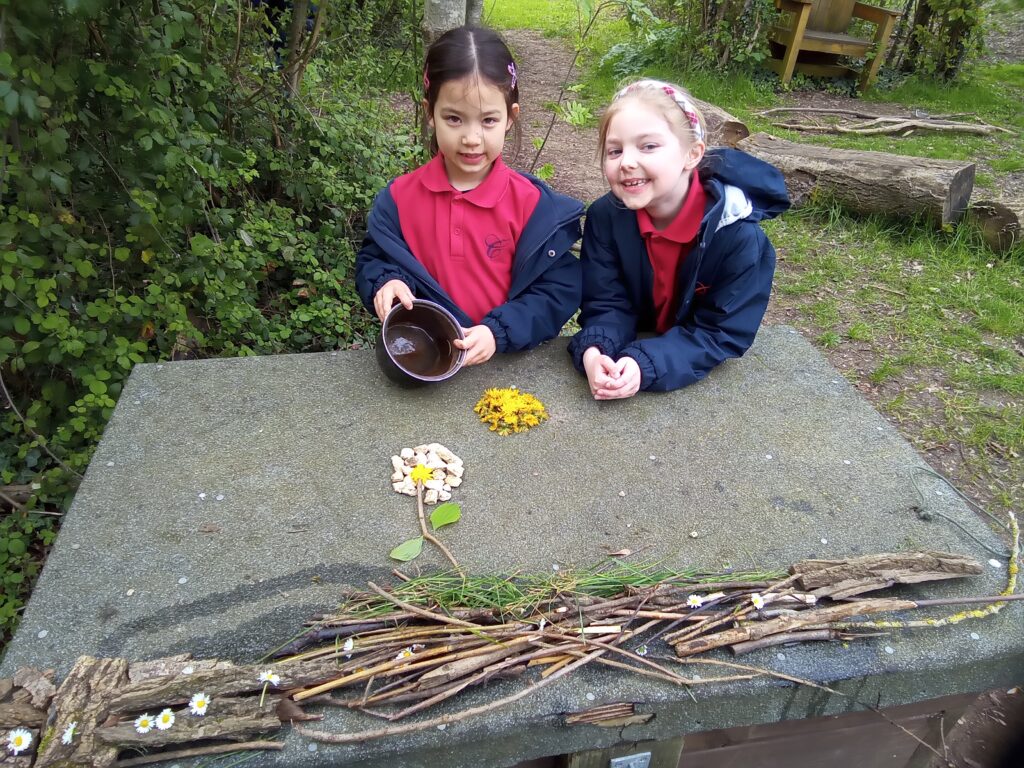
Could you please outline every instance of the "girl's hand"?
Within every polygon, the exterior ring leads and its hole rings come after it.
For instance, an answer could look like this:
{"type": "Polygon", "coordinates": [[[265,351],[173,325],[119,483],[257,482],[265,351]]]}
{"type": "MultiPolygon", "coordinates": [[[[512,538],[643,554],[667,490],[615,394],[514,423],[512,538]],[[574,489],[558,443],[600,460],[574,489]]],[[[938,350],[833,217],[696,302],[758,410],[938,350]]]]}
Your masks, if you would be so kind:
{"type": "Polygon", "coordinates": [[[492,331],[485,325],[478,325],[464,330],[465,340],[456,339],[453,343],[455,347],[466,351],[465,365],[470,366],[486,362],[496,353],[496,343],[492,331]]]}
{"type": "Polygon", "coordinates": [[[600,400],[623,399],[631,397],[638,392],[641,384],[641,373],[637,363],[633,358],[626,356],[613,363],[613,369],[612,380],[607,384],[594,392],[594,398],[600,400]]]}
{"type": "Polygon", "coordinates": [[[583,364],[592,394],[597,398],[597,394],[614,381],[618,374],[616,363],[609,357],[601,353],[599,347],[590,347],[583,354],[583,364]]]}
{"type": "Polygon", "coordinates": [[[374,297],[374,308],[379,319],[383,323],[396,299],[408,310],[412,310],[414,297],[408,286],[401,280],[395,279],[387,282],[380,288],[374,297]]]}

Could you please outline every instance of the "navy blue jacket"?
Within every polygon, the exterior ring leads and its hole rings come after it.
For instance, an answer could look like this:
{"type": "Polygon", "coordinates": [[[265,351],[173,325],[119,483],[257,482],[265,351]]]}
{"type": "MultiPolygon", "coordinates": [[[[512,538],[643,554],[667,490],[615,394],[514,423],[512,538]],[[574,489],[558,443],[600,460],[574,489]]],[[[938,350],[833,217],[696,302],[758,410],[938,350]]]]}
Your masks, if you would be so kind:
{"type": "Polygon", "coordinates": [[[697,242],[681,266],[678,275],[680,302],[673,327],[659,336],[637,340],[637,333],[655,331],[655,311],[653,301],[653,271],[635,214],[609,192],[588,208],[581,256],[584,278],[582,309],[579,320],[582,328],[571,341],[568,349],[578,370],[583,371],[582,354],[593,345],[615,360],[628,355],[638,363],[642,376],[640,389],[662,391],[677,389],[704,378],[710,370],[728,358],[739,357],[751,346],[767,306],[775,267],[775,251],[757,222],[780,214],[790,206],[783,177],[776,168],[736,149],[709,150],[699,172],[708,199],[697,242]]]}
{"type": "MultiPolygon", "coordinates": [[[[583,211],[582,203],[552,190],[537,178],[523,174],[539,188],[540,198],[518,241],[513,259],[512,278],[507,301],[489,312],[480,322],[494,333],[497,352],[511,352],[529,349],[556,336],[579,307],[582,289],[580,261],[569,249],[580,237],[580,217],[583,211]]],[[[447,308],[464,328],[475,325],[411,252],[402,235],[397,209],[389,186],[378,194],[369,217],[367,233],[356,260],[356,286],[364,305],[373,313],[373,297],[388,280],[399,279],[406,283],[416,297],[431,300],[447,308]]]]}

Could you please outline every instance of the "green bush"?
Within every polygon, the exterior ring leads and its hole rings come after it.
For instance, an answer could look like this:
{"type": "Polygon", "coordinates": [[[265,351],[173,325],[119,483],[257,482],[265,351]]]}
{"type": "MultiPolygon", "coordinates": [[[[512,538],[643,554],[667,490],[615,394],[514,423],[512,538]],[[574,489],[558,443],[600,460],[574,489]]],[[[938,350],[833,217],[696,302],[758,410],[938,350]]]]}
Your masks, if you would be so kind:
{"type": "Polygon", "coordinates": [[[41,556],[55,534],[54,520],[31,512],[65,510],[134,363],[187,356],[242,355],[335,348],[364,338],[369,320],[354,292],[352,269],[365,214],[377,189],[419,160],[412,127],[378,106],[377,91],[411,81],[414,65],[395,53],[410,0],[359,2],[360,15],[337,3],[294,95],[284,86],[288,52],[274,49],[264,9],[199,0],[168,0],[139,4],[107,0],[19,3],[16,14],[0,0],[0,129],[6,138],[0,151],[0,372],[13,405],[0,414],[0,487],[30,487],[28,501],[0,500],[18,512],[0,520],[0,633],[10,633],[41,556]]]}

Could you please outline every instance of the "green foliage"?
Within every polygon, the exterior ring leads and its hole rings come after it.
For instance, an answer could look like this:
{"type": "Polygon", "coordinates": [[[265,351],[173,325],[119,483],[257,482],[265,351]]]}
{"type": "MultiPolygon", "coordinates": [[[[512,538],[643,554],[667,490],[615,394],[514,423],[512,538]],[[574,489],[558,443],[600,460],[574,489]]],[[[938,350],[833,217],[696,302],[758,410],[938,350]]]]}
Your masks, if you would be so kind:
{"type": "Polygon", "coordinates": [[[53,536],[53,522],[30,511],[65,509],[134,363],[185,356],[243,355],[336,348],[364,338],[369,320],[354,293],[352,272],[362,221],[377,189],[418,161],[418,147],[393,116],[367,100],[380,87],[398,88],[415,68],[369,42],[394,39],[408,0],[361,2],[362,14],[335,12],[330,33],[309,59],[296,94],[289,96],[282,77],[285,52],[274,53],[263,9],[242,4],[228,9],[210,0],[164,0],[142,4],[97,0],[68,0],[64,3],[26,3],[0,17],[0,130],[8,141],[0,145],[0,276],[3,310],[0,320],[0,371],[19,414],[5,408],[0,417],[0,485],[33,483],[27,515],[6,517],[7,559],[0,562],[6,592],[0,610],[0,634],[9,632],[23,592],[7,588],[17,573],[26,587],[34,572],[26,557],[43,552],[53,536]]]}
{"type": "Polygon", "coordinates": [[[458,522],[461,518],[461,509],[459,505],[451,502],[447,502],[439,505],[430,513],[430,520],[433,530],[437,530],[442,527],[458,522]]]}
{"type": "Polygon", "coordinates": [[[561,119],[568,124],[574,127],[579,128],[585,127],[593,123],[594,117],[590,109],[580,102],[574,101],[564,101],[558,105],[558,114],[561,119]]]}
{"type": "Polygon", "coordinates": [[[424,537],[420,536],[408,540],[391,550],[389,554],[390,557],[401,562],[406,562],[415,558],[421,553],[424,541],[424,537]]]}

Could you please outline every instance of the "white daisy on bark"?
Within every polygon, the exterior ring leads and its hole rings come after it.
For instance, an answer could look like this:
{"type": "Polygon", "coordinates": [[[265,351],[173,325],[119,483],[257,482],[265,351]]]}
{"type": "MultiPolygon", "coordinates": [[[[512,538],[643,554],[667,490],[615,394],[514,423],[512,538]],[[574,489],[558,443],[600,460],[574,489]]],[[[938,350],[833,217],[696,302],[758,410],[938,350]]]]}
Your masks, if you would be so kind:
{"type": "Polygon", "coordinates": [[[7,744],[8,750],[14,755],[18,755],[19,753],[28,749],[31,745],[33,741],[32,733],[26,728],[15,728],[8,733],[7,744]]]}
{"type": "Polygon", "coordinates": [[[210,700],[204,692],[193,694],[188,704],[190,712],[194,715],[199,716],[204,716],[210,703],[210,700]]]}
{"type": "Polygon", "coordinates": [[[76,733],[77,725],[77,721],[71,721],[65,729],[62,735],[61,740],[62,744],[67,745],[71,744],[76,733]]]}
{"type": "Polygon", "coordinates": [[[154,718],[147,713],[141,715],[135,719],[134,726],[136,731],[141,734],[145,734],[149,732],[154,728],[155,724],[154,718]]]}
{"type": "Polygon", "coordinates": [[[156,727],[160,730],[166,730],[172,727],[175,721],[175,714],[170,708],[166,708],[160,712],[156,720],[156,727]]]}

